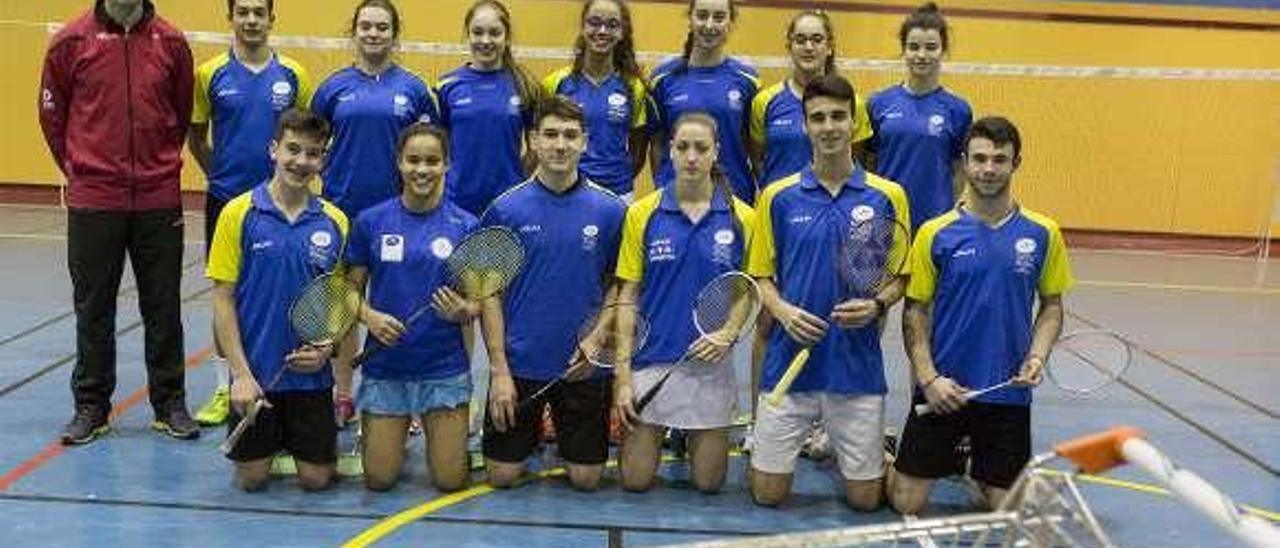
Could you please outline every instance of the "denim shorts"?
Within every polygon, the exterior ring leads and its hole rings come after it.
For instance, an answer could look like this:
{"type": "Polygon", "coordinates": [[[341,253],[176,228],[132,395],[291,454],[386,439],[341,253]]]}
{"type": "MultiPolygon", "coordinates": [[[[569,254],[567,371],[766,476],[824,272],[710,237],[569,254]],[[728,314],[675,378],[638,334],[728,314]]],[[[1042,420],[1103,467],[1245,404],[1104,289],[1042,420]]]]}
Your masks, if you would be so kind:
{"type": "Polygon", "coordinates": [[[469,404],[472,392],[470,372],[439,379],[411,380],[390,380],[363,378],[356,394],[356,403],[361,412],[379,415],[398,416],[420,415],[435,410],[460,408],[469,404]]]}

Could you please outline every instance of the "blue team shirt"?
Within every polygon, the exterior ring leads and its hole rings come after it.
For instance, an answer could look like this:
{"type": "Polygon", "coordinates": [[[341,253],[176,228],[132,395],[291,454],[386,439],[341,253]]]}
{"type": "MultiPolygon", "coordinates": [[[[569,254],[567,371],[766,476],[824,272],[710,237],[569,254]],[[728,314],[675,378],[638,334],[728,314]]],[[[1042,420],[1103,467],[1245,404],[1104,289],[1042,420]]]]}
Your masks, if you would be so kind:
{"type": "MultiPolygon", "coordinates": [[[[352,229],[347,261],[353,265],[366,267],[369,272],[367,299],[370,306],[404,321],[431,301],[431,297],[441,285],[449,283],[446,261],[456,247],[479,224],[475,217],[446,200],[430,211],[414,212],[404,206],[401,198],[396,197],[365,210],[357,219],[352,229]]],[[[429,309],[413,323],[395,345],[375,352],[363,366],[363,374],[370,378],[393,380],[417,380],[445,378],[469,372],[468,357],[464,348],[461,325],[441,318],[429,309]]],[[[366,348],[380,345],[370,336],[366,341],[366,348]]]]}
{"type": "MultiPolygon", "coordinates": [[[[284,357],[302,344],[291,328],[288,316],[289,307],[307,283],[320,274],[333,271],[338,264],[347,231],[347,219],[338,208],[313,197],[304,212],[291,223],[273,202],[264,183],[230,201],[220,215],[206,271],[210,279],[235,284],[236,313],[242,344],[252,372],[264,391],[284,366],[284,357]]],[[[327,365],[319,372],[307,374],[286,371],[271,392],[329,389],[333,382],[331,368],[327,365]]]]}
{"type": "MultiPolygon", "coordinates": [[[[845,238],[854,219],[863,219],[875,216],[891,216],[904,223],[909,214],[906,198],[898,185],[857,168],[834,197],[820,184],[810,168],[774,183],[765,189],[757,206],[756,234],[751,245],[748,273],[758,277],[772,277],[785,300],[828,321],[836,304],[853,296],[843,294],[836,257],[838,247],[845,238]]],[[[826,335],[812,348],[808,362],[791,387],[792,392],[816,391],[846,394],[885,394],[886,388],[880,344],[880,327],[874,324],[858,329],[841,329],[832,323],[826,335]]],[[[769,334],[760,386],[765,390],[771,390],[801,348],[778,323],[769,334]]]]}
{"type": "MultiPolygon", "coordinates": [[[[753,100],[751,116],[751,137],[763,152],[763,173],[759,183],[763,186],[803,170],[812,162],[812,145],[805,128],[805,114],[801,94],[791,86],[792,80],[788,79],[763,89],[753,100]]],[[[855,95],[854,118],[852,141],[857,144],[871,137],[872,129],[868,120],[862,95],[855,95]]]]}
{"type": "Polygon", "coordinates": [[[307,108],[311,95],[309,77],[299,64],[285,56],[274,54],[260,71],[254,73],[230,52],[224,52],[200,65],[196,71],[196,88],[192,119],[195,124],[211,124],[212,156],[208,177],[208,193],[224,203],[272,176],[273,167],[268,151],[281,112],[298,105],[307,108]]]}
{"type": "Polygon", "coordinates": [[[523,105],[513,76],[508,70],[480,71],[468,66],[463,66],[445,75],[440,81],[438,92],[442,124],[449,129],[450,168],[447,177],[447,189],[450,199],[465,210],[479,216],[494,198],[524,180],[520,154],[523,132],[532,125],[531,107],[523,105]]]}
{"type": "MultiPolygon", "coordinates": [[[[1038,295],[1047,296],[1062,295],[1073,283],[1065,244],[1057,224],[1046,216],[1021,208],[995,228],[960,208],[923,224],[912,249],[912,276],[906,295],[917,301],[932,302],[931,347],[937,371],[974,390],[1003,382],[1016,374],[1029,351],[1033,332],[1033,309],[1038,295]]],[[[1032,401],[1030,388],[1013,387],[981,395],[976,400],[989,403],[1028,405],[1032,401]]]]}
{"type": "Polygon", "coordinates": [[[673,59],[663,63],[654,70],[650,78],[652,90],[649,119],[650,132],[664,135],[661,150],[660,166],[655,178],[655,186],[663,187],[675,179],[669,153],[670,130],[681,115],[690,112],[705,112],[715,119],[718,125],[719,163],[731,181],[735,195],[749,203],[754,203],[757,185],[750,168],[746,143],[751,104],[759,86],[757,72],[753,67],[730,57],[719,65],[712,67],[689,67],[683,59],[673,59]]]}
{"type": "Polygon", "coordinates": [[[581,158],[579,169],[582,174],[619,195],[632,193],[636,170],[629,144],[632,129],[644,126],[646,113],[644,105],[647,96],[644,84],[638,81],[628,84],[616,73],[597,84],[581,74],[574,74],[570,66],[551,73],[544,81],[544,88],[550,93],[568,97],[583,109],[588,133],[587,149],[581,158]]]}
{"type": "Polygon", "coordinates": [[[710,208],[698,222],[691,222],[680,207],[671,189],[660,189],[643,198],[628,208],[616,275],[621,279],[640,283],[640,314],[650,322],[649,339],[633,358],[633,367],[638,370],[654,364],[671,363],[679,360],[698,335],[692,314],[697,295],[704,285],[725,272],[743,269],[754,213],[746,203],[735,199],[731,213],[728,197],[718,189],[714,192],[710,208]]]}
{"type": "Polygon", "coordinates": [[[601,306],[606,285],[613,273],[626,206],[616,195],[584,179],[563,194],[556,194],[535,179],[530,179],[494,200],[481,219],[484,226],[506,226],[517,233],[526,251],[526,265],[504,293],[505,343],[508,360],[514,376],[524,379],[548,381],[563,374],[574,349],[579,326],[601,306]]]}
{"type": "Polygon", "coordinates": [[[322,175],[324,195],[353,217],[366,208],[398,195],[399,172],[397,167],[396,144],[399,134],[404,128],[417,121],[433,122],[438,119],[435,100],[430,89],[419,77],[397,65],[392,65],[379,75],[371,76],[354,67],[345,68],[333,74],[320,85],[312,101],[312,111],[332,124],[334,136],[322,175]]]}
{"type": "Polygon", "coordinates": [[[956,198],[953,194],[953,164],[963,151],[963,139],[972,121],[972,110],[966,101],[941,87],[924,95],[913,95],[901,85],[894,85],[875,94],[868,102],[868,111],[875,134],[869,148],[877,154],[877,173],[900,183],[906,191],[911,204],[912,214],[911,228],[915,230],[925,221],[944,213],[953,207],[956,198]]]}

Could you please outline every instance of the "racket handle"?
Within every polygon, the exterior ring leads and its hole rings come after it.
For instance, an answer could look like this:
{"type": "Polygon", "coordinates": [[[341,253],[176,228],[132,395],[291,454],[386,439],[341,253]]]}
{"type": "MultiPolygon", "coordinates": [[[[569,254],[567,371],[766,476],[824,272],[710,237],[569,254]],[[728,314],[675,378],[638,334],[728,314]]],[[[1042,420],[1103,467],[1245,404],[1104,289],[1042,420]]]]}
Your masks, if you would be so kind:
{"type": "Polygon", "coordinates": [[[256,418],[258,414],[265,405],[264,399],[258,399],[252,405],[248,413],[243,417],[232,431],[227,437],[219,446],[219,450],[225,455],[229,454],[237,445],[239,440],[252,425],[256,422],[256,418]]]}
{"type": "Polygon", "coordinates": [[[781,405],[783,397],[786,395],[795,380],[806,364],[810,354],[810,349],[806,347],[799,351],[791,362],[780,380],[766,398],[766,403],[775,408],[781,405]]]}
{"type": "MultiPolygon", "coordinates": [[[[963,396],[964,401],[968,402],[975,398],[991,392],[1006,388],[1013,384],[1013,380],[1007,380],[995,385],[983,389],[967,391],[963,396]]],[[[932,406],[927,403],[924,403],[913,406],[917,415],[925,415],[933,412],[932,406]]]]}
{"type": "Polygon", "coordinates": [[[637,414],[641,413],[654,398],[671,376],[674,371],[674,366],[666,372],[663,377],[642,396],[637,402],[635,406],[635,411],[637,414]]]}

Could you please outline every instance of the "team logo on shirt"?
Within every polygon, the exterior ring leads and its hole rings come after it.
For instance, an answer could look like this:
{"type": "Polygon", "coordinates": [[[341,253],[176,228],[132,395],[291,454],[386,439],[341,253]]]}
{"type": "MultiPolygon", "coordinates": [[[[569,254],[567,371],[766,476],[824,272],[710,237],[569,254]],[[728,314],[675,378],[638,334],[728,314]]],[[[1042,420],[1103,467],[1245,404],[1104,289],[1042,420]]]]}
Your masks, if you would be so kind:
{"type": "Polygon", "coordinates": [[[42,101],[42,105],[43,109],[48,110],[54,110],[56,107],[52,92],[49,88],[44,88],[41,93],[42,101]]]}
{"type": "Polygon", "coordinates": [[[716,232],[713,237],[715,244],[712,249],[712,261],[719,264],[726,265],[731,265],[731,246],[736,239],[733,231],[729,229],[721,229],[716,232]]]}
{"type": "Polygon", "coordinates": [[[328,270],[334,259],[332,251],[333,235],[329,231],[323,230],[318,230],[311,233],[309,240],[311,245],[308,251],[312,264],[323,270],[328,270]]]}
{"type": "Polygon", "coordinates": [[[508,109],[511,114],[519,114],[521,110],[522,102],[522,98],[518,95],[512,95],[509,100],[509,107],[508,109]]]}
{"type": "Polygon", "coordinates": [[[379,257],[382,262],[402,262],[404,259],[404,236],[397,234],[384,234],[380,236],[379,257]]]}
{"type": "Polygon", "coordinates": [[[1034,268],[1036,255],[1035,253],[1038,247],[1036,241],[1031,238],[1020,238],[1015,242],[1014,247],[1016,253],[1015,258],[1015,271],[1021,274],[1030,274],[1034,268]]]}
{"type": "Polygon", "coordinates": [[[946,120],[941,114],[934,114],[929,117],[928,122],[928,131],[931,136],[937,136],[942,134],[946,120]]]}
{"type": "Polygon", "coordinates": [[[405,95],[401,94],[397,94],[393,97],[394,109],[394,115],[398,117],[409,115],[411,107],[409,98],[405,95]]]}
{"type": "Polygon", "coordinates": [[[281,80],[274,83],[271,88],[272,92],[272,105],[277,110],[282,110],[290,106],[292,102],[292,97],[293,87],[289,82],[281,80]]]}
{"type": "Polygon", "coordinates": [[[865,205],[858,205],[851,210],[851,220],[855,223],[859,223],[867,221],[875,217],[876,213],[872,207],[864,204],[865,205]]]}
{"type": "Polygon", "coordinates": [[[626,96],[620,93],[614,92],[608,96],[607,100],[608,106],[608,114],[610,121],[615,123],[625,121],[628,113],[627,104],[628,100],[626,96]]]}
{"type": "Polygon", "coordinates": [[[648,246],[648,262],[653,263],[675,260],[676,256],[675,247],[674,243],[668,238],[659,238],[650,242],[648,246]]]}
{"type": "Polygon", "coordinates": [[[439,237],[431,243],[430,248],[433,255],[438,259],[444,260],[449,258],[452,254],[454,249],[453,243],[446,237],[439,237]]]}
{"type": "Polygon", "coordinates": [[[730,108],[737,110],[741,110],[743,106],[742,95],[742,91],[735,89],[728,90],[727,97],[730,108]]]}
{"type": "Polygon", "coordinates": [[[586,251],[593,251],[597,244],[599,233],[599,227],[593,224],[584,226],[582,230],[582,249],[586,251]]]}

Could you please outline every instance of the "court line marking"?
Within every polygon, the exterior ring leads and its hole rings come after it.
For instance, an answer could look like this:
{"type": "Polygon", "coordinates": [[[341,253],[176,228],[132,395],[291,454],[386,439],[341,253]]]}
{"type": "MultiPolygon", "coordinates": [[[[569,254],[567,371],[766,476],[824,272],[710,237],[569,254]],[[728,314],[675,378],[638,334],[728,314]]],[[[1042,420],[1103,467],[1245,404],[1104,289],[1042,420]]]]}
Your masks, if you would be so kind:
{"type": "Polygon", "coordinates": [[[1076,282],[1077,286],[1109,288],[1157,290],[1195,292],[1254,295],[1273,296],[1280,295],[1280,288],[1232,287],[1191,284],[1175,284],[1139,282],[1105,281],[1099,280],[1095,281],[1081,280],[1076,282]]]}
{"type": "MultiPolygon", "coordinates": [[[[62,444],[60,439],[55,439],[36,455],[15,467],[0,477],[0,493],[7,491],[12,485],[67,451],[67,447],[62,444]]],[[[109,425],[140,402],[149,393],[149,385],[145,384],[115,406],[109,415],[108,421],[109,425]]],[[[186,357],[184,365],[184,370],[191,370],[197,368],[204,363],[212,353],[212,346],[210,345],[186,357]]]]}
{"type": "MultiPolygon", "coordinates": [[[[20,379],[0,388],[0,397],[3,397],[63,366],[74,361],[77,356],[75,352],[71,352],[20,379]]],[[[118,330],[112,335],[117,337],[135,330],[144,325],[144,320],[140,318],[118,330]]],[[[214,286],[209,286],[183,297],[180,302],[187,303],[196,299],[212,291],[214,286]]]]}

